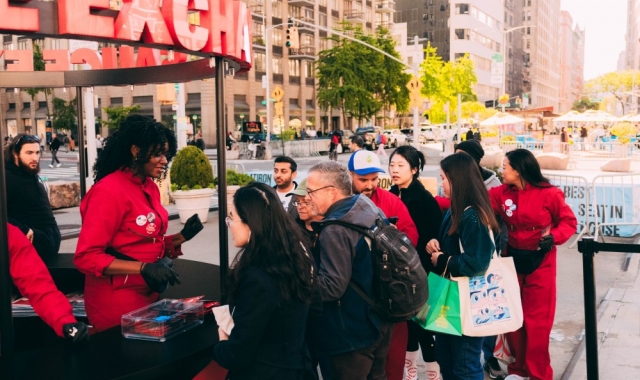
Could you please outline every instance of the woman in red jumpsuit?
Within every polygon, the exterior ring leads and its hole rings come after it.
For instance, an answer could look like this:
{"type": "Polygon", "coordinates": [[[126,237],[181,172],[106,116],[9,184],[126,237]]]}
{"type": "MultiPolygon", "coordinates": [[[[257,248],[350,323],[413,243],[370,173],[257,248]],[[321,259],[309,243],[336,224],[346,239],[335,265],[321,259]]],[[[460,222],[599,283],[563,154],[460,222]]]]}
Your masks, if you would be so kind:
{"type": "Polygon", "coordinates": [[[506,222],[508,229],[508,244],[505,255],[513,257],[519,279],[524,317],[523,326],[517,331],[507,334],[507,340],[516,360],[507,369],[514,379],[528,377],[532,380],[553,380],[553,372],[550,361],[549,346],[549,338],[555,316],[556,296],[556,246],[564,243],[577,231],[577,221],[574,214],[565,201],[564,193],[548,181],[542,174],[538,163],[532,153],[524,149],[517,149],[506,154],[503,164],[503,185],[489,190],[493,210],[506,222]]]}
{"type": "Polygon", "coordinates": [[[94,166],[95,184],[82,200],[80,210],[83,222],[73,262],[85,276],[85,306],[88,318],[98,332],[119,325],[122,315],[155,302],[159,297],[159,293],[169,284],[179,283],[178,275],[172,270],[172,260],[182,254],[180,248],[181,244],[190,239],[203,228],[196,214],[189,219],[180,233],[172,235],[165,235],[168,227],[168,213],[161,204],[159,190],[153,179],[164,177],[168,162],[175,156],[177,144],[173,132],[148,117],[133,115],[123,121],[120,128],[105,141],[105,146],[94,166]]]}

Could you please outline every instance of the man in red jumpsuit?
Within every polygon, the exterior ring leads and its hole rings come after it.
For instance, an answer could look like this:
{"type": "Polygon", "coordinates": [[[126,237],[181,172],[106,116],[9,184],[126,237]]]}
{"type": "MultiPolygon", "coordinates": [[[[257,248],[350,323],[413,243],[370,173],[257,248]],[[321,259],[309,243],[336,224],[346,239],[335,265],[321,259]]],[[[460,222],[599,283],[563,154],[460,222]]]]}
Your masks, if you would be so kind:
{"type": "MultiPolygon", "coordinates": [[[[397,217],[396,227],[406,235],[415,247],[418,242],[418,232],[406,206],[399,197],[384,189],[378,188],[379,178],[379,173],[383,173],[378,156],[369,150],[359,150],[351,155],[348,165],[348,169],[351,173],[353,190],[354,194],[363,194],[370,198],[373,202],[388,218],[397,217]]],[[[402,380],[404,371],[406,351],[408,340],[408,330],[406,322],[396,323],[394,328],[388,353],[385,371],[389,380],[402,380]]]]}
{"type": "Polygon", "coordinates": [[[565,201],[564,194],[561,190],[547,183],[542,187],[536,187],[527,183],[520,190],[517,186],[505,184],[488,190],[494,211],[502,217],[508,228],[508,246],[506,250],[507,255],[516,257],[516,252],[539,252],[544,255],[536,269],[534,264],[532,273],[526,274],[516,266],[520,285],[524,318],[523,326],[517,331],[507,334],[507,339],[516,361],[508,366],[509,373],[535,380],[553,380],[549,349],[549,338],[555,316],[556,298],[556,245],[564,244],[576,231],[577,221],[574,214],[565,201]]]}
{"type": "Polygon", "coordinates": [[[21,294],[28,299],[36,314],[60,336],[75,342],[85,341],[89,339],[88,328],[83,322],[78,322],[72,313],[72,308],[66,297],[56,287],[46,267],[33,246],[20,229],[8,223],[7,225],[9,248],[9,270],[13,282],[21,294]]]}

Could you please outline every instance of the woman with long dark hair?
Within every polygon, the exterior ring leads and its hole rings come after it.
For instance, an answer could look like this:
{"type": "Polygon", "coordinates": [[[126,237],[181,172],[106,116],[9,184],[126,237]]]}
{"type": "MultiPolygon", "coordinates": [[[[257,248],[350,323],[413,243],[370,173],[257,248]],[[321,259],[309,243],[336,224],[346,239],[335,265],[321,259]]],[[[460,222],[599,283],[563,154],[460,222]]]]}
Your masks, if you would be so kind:
{"type": "MultiPolygon", "coordinates": [[[[482,276],[488,269],[495,245],[490,233],[500,231],[495,217],[477,164],[472,157],[465,153],[457,153],[447,157],[441,161],[441,177],[445,196],[451,199],[451,207],[445,215],[437,240],[433,239],[427,245],[427,250],[431,255],[432,264],[436,267],[435,272],[444,274],[445,271],[453,276],[482,276]]],[[[480,359],[483,337],[456,336],[445,334],[436,334],[436,355],[444,380],[483,380],[484,376],[480,359]]]]}
{"type": "Polygon", "coordinates": [[[554,186],[542,175],[539,164],[531,152],[525,149],[517,149],[506,153],[503,163],[503,185],[488,190],[493,210],[502,217],[508,228],[508,244],[506,250],[506,255],[513,257],[520,284],[524,321],[523,325],[519,330],[505,335],[516,360],[507,368],[513,380],[527,377],[538,380],[549,380],[553,379],[549,350],[549,338],[554,319],[556,302],[556,246],[565,243],[577,230],[577,221],[574,214],[565,201],[564,194],[560,189],[554,186]]]}
{"type": "Polygon", "coordinates": [[[90,322],[99,331],[120,325],[122,315],[155,302],[167,285],[179,283],[178,275],[172,270],[171,258],[177,258],[181,253],[181,244],[194,236],[203,228],[196,214],[189,219],[180,233],[172,235],[165,235],[168,227],[168,213],[161,203],[159,189],[152,179],[165,177],[168,163],[176,154],[177,143],[173,133],[161,124],[148,117],[133,115],[123,121],[119,129],[106,139],[104,147],[94,166],[95,183],[83,199],[80,208],[83,223],[77,245],[74,262],[78,269],[85,274],[85,308],[90,322]]]}
{"type": "MultiPolygon", "coordinates": [[[[418,239],[417,248],[420,259],[427,273],[433,269],[426,247],[427,243],[432,239],[437,238],[442,221],[442,212],[437,202],[431,193],[427,191],[419,178],[420,171],[424,168],[425,159],[424,155],[412,146],[401,146],[391,154],[389,164],[389,173],[394,184],[389,191],[398,196],[406,206],[418,231],[418,239]]],[[[423,329],[413,321],[408,321],[408,332],[409,330],[405,367],[407,373],[406,380],[416,380],[417,376],[418,349],[421,348],[422,357],[426,364],[427,375],[430,380],[436,380],[440,378],[438,365],[435,357],[434,338],[433,333],[423,329]]]]}
{"type": "Polygon", "coordinates": [[[241,249],[234,261],[229,276],[230,310],[235,323],[230,335],[219,329],[220,341],[214,348],[214,359],[222,366],[230,370],[228,379],[257,379],[300,380],[304,378],[305,336],[306,323],[312,294],[313,280],[313,262],[307,247],[306,239],[293,219],[285,212],[274,189],[265,184],[254,182],[238,190],[234,197],[233,205],[226,220],[233,236],[233,245],[241,249]]]}

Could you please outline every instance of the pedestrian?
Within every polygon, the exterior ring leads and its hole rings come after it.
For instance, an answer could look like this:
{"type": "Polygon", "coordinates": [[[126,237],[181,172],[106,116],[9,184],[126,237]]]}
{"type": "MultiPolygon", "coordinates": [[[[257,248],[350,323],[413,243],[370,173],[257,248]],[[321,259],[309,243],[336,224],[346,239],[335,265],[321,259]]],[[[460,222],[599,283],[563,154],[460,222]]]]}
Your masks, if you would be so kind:
{"type": "MultiPolygon", "coordinates": [[[[332,224],[322,228],[318,238],[318,256],[316,260],[317,274],[316,281],[319,296],[322,301],[322,309],[319,315],[309,315],[311,343],[318,355],[328,357],[332,380],[371,379],[383,379],[393,324],[381,321],[372,308],[348,283],[355,282],[368,296],[373,298],[372,254],[363,234],[338,224],[332,224]]],[[[360,195],[351,195],[352,187],[350,175],[346,168],[337,162],[325,161],[311,167],[307,179],[307,195],[305,200],[310,202],[313,211],[326,220],[339,220],[367,228],[373,226],[379,214],[378,209],[368,197],[360,195]]]]}
{"type": "MultiPolygon", "coordinates": [[[[442,213],[437,202],[431,193],[426,190],[419,178],[420,171],[424,168],[425,158],[423,153],[410,146],[403,146],[396,149],[390,156],[389,173],[394,184],[390,189],[391,193],[398,196],[409,211],[411,219],[416,225],[418,236],[416,247],[422,264],[428,274],[433,268],[426,247],[429,241],[438,237],[438,232],[442,223],[442,213]]],[[[405,364],[407,373],[406,380],[417,380],[418,350],[422,351],[422,358],[426,364],[427,376],[428,380],[435,380],[440,379],[440,369],[435,356],[435,341],[433,333],[425,330],[413,321],[408,321],[408,342],[405,348],[406,354],[405,364]]]]}
{"type": "Polygon", "coordinates": [[[158,300],[160,294],[169,285],[180,284],[179,276],[172,270],[172,261],[182,254],[181,245],[193,238],[203,227],[196,213],[189,218],[180,232],[168,235],[168,213],[161,203],[159,190],[153,179],[165,178],[167,165],[176,154],[177,144],[175,136],[172,131],[148,117],[130,114],[121,124],[118,130],[105,141],[105,146],[94,166],[94,184],[82,200],[80,207],[82,225],[74,257],[74,264],[85,276],[85,306],[88,319],[98,332],[120,325],[122,315],[149,305],[158,300]]]}
{"type": "Polygon", "coordinates": [[[68,154],[69,150],[69,141],[70,141],[68,136],[66,135],[65,134],[63,138],[63,143],[66,151],[68,154]]]}
{"type": "Polygon", "coordinates": [[[99,156],[103,149],[103,141],[100,135],[98,134],[97,133],[95,142],[96,146],[97,154],[99,156]]]}
{"type": "Polygon", "coordinates": [[[274,180],[276,184],[274,187],[282,205],[285,210],[295,218],[296,216],[296,207],[292,204],[290,202],[292,198],[287,195],[299,186],[294,180],[297,175],[297,163],[291,157],[285,156],[279,156],[275,158],[273,171],[274,175],[274,180]]]}
{"type": "MultiPolygon", "coordinates": [[[[477,164],[468,154],[456,153],[443,159],[440,164],[441,170],[440,174],[445,196],[451,199],[451,207],[446,213],[437,239],[432,239],[427,245],[427,250],[431,255],[431,261],[435,267],[434,271],[442,275],[461,276],[482,276],[488,269],[495,245],[490,232],[497,233],[499,227],[494,215],[488,195],[480,176],[477,164]]],[[[481,358],[482,337],[458,336],[446,334],[436,334],[436,355],[444,380],[484,380],[481,358]]]]}
{"type": "Polygon", "coordinates": [[[41,153],[40,148],[40,140],[36,135],[18,134],[14,140],[4,149],[8,221],[19,228],[32,243],[39,255],[46,260],[58,254],[61,240],[60,231],[56,222],[45,186],[39,179],[41,153]]]}
{"type": "Polygon", "coordinates": [[[49,164],[49,168],[54,168],[54,163],[57,162],[56,168],[57,167],[61,167],[61,164],[57,156],[58,151],[61,145],[61,141],[57,138],[57,134],[54,133],[52,136],[52,140],[49,146],[51,154],[52,154],[51,164],[49,164]]]}
{"type": "Polygon", "coordinates": [[[581,127],[580,132],[581,150],[584,151],[585,149],[588,138],[588,131],[584,124],[581,127]]]}
{"type": "Polygon", "coordinates": [[[72,133],[69,138],[69,150],[73,152],[74,150],[75,152],[75,137],[72,133]]]}
{"type": "Polygon", "coordinates": [[[568,153],[569,149],[568,148],[569,141],[568,134],[565,128],[566,127],[562,127],[560,135],[562,148],[563,153],[568,153]]]}
{"type": "Polygon", "coordinates": [[[9,136],[5,136],[3,146],[4,147],[8,146],[10,144],[10,140],[9,136]]]}
{"type": "Polygon", "coordinates": [[[364,140],[362,136],[360,135],[351,135],[350,138],[349,151],[353,153],[357,151],[362,150],[364,146],[364,140]]]}
{"type": "Polygon", "coordinates": [[[43,154],[44,156],[45,150],[45,142],[44,135],[42,134],[40,134],[39,140],[40,138],[40,142],[41,158],[43,154]]]}
{"type": "Polygon", "coordinates": [[[330,136],[330,143],[329,156],[330,160],[337,161],[337,150],[338,144],[342,143],[341,142],[341,136],[339,131],[334,131],[330,136]]]}
{"type": "Polygon", "coordinates": [[[198,131],[195,136],[195,146],[199,148],[202,151],[204,151],[206,146],[202,136],[202,132],[198,131]]]}
{"type": "MultiPolygon", "coordinates": [[[[494,187],[501,186],[502,184],[494,172],[481,166],[480,163],[484,155],[484,151],[480,143],[476,140],[470,140],[461,143],[456,146],[455,153],[462,152],[470,155],[478,165],[485,187],[488,190],[494,187]]],[[[505,376],[504,372],[498,361],[493,355],[496,342],[496,336],[484,337],[482,349],[485,362],[482,368],[487,372],[491,378],[497,378],[505,376]]],[[[506,248],[508,233],[506,225],[500,218],[500,237],[498,241],[498,251],[503,252],[506,248]]]]}
{"type": "Polygon", "coordinates": [[[549,180],[542,175],[539,165],[534,155],[526,149],[517,149],[506,153],[503,164],[503,185],[489,190],[490,199],[494,212],[502,217],[508,227],[508,244],[505,255],[513,257],[520,285],[524,322],[523,326],[517,331],[505,334],[515,360],[508,368],[511,380],[528,378],[538,380],[553,380],[553,374],[549,351],[549,338],[554,320],[556,301],[556,245],[564,244],[577,230],[577,220],[572,210],[566,203],[563,191],[551,184],[549,180]]]}
{"type": "Polygon", "coordinates": [[[237,140],[233,137],[231,132],[227,132],[226,141],[227,150],[237,150],[237,140]]]}
{"type": "Polygon", "coordinates": [[[80,343],[89,340],[88,326],[82,322],[78,322],[72,313],[72,307],[64,294],[58,290],[47,268],[29,240],[23,234],[19,228],[7,222],[9,265],[9,273],[13,284],[21,295],[27,298],[35,313],[60,336],[74,343],[80,343]]]}
{"type": "Polygon", "coordinates": [[[305,244],[306,239],[294,221],[284,211],[274,190],[264,183],[254,182],[236,191],[226,222],[231,231],[234,246],[241,249],[230,270],[229,277],[230,310],[233,317],[234,326],[229,335],[219,328],[219,342],[213,348],[213,358],[223,367],[229,369],[228,378],[242,380],[264,379],[281,380],[305,380],[305,362],[308,356],[305,344],[305,332],[314,282],[313,261],[305,244]]]}
{"type": "MultiPolygon", "coordinates": [[[[379,187],[379,174],[384,173],[377,155],[367,150],[359,150],[352,154],[348,163],[348,169],[351,175],[353,193],[365,195],[382,211],[385,216],[397,218],[396,227],[407,236],[415,247],[418,242],[418,232],[406,206],[397,196],[386,190],[379,187]]],[[[405,366],[406,349],[409,337],[407,322],[401,322],[394,325],[385,368],[385,372],[389,380],[402,380],[405,366]]]]}
{"type": "Polygon", "coordinates": [[[300,136],[302,140],[308,139],[307,138],[307,132],[306,128],[302,128],[300,131],[300,136]]]}
{"type": "Polygon", "coordinates": [[[468,141],[473,140],[473,132],[471,128],[470,127],[466,134],[465,139],[465,141],[468,141]]]}
{"type": "Polygon", "coordinates": [[[377,139],[378,149],[376,155],[381,156],[387,157],[387,154],[385,150],[385,146],[387,142],[387,137],[383,132],[379,133],[377,139]]]}

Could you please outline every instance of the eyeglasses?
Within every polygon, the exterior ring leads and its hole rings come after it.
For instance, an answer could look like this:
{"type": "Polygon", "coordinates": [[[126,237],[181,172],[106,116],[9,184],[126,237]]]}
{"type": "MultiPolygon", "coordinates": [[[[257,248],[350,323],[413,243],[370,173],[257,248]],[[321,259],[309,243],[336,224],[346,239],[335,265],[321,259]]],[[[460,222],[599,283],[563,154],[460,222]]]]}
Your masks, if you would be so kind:
{"type": "Polygon", "coordinates": [[[310,203],[310,202],[294,200],[292,200],[291,203],[294,207],[303,206],[305,207],[309,205],[310,203]]]}
{"type": "Polygon", "coordinates": [[[15,144],[16,148],[22,141],[23,145],[25,143],[40,143],[40,141],[41,141],[39,137],[34,135],[25,134],[21,136],[20,137],[15,144]]]}
{"type": "Polygon", "coordinates": [[[335,188],[336,187],[332,185],[329,185],[325,186],[315,190],[311,190],[307,189],[307,195],[311,198],[314,196],[312,195],[318,191],[328,188],[333,187],[335,188]]]}

